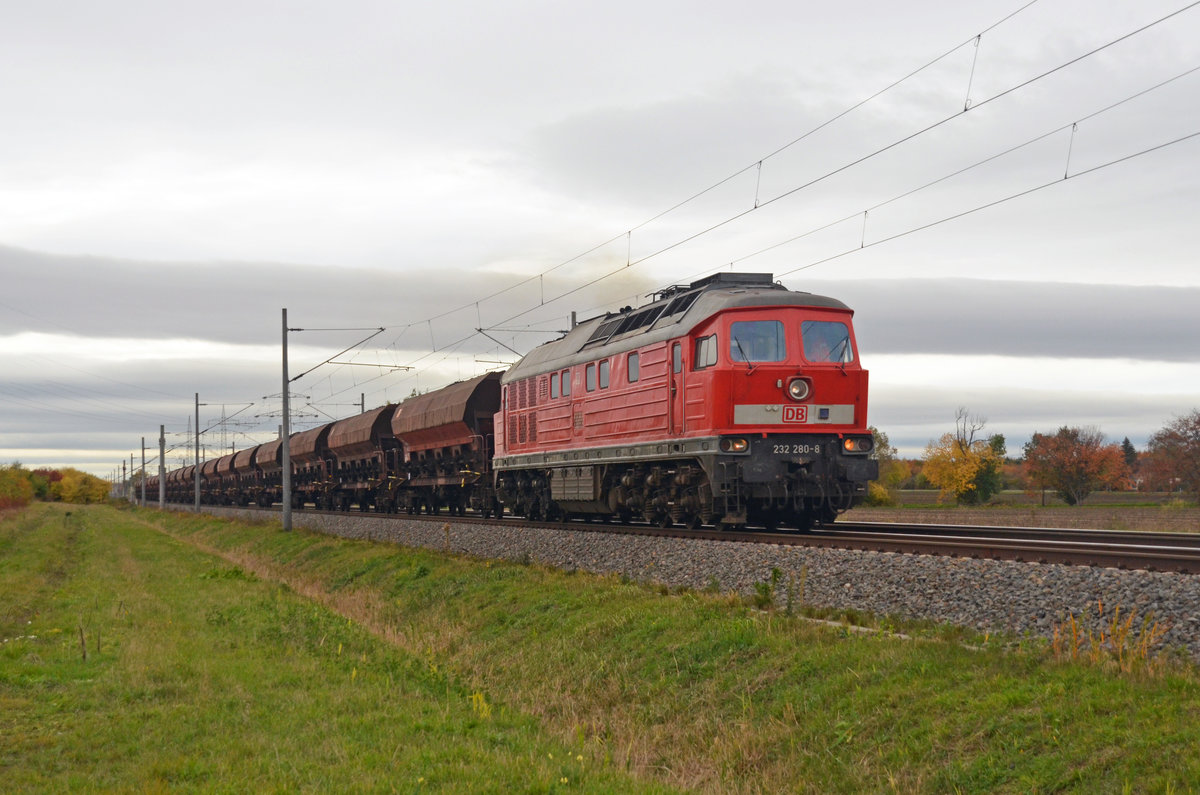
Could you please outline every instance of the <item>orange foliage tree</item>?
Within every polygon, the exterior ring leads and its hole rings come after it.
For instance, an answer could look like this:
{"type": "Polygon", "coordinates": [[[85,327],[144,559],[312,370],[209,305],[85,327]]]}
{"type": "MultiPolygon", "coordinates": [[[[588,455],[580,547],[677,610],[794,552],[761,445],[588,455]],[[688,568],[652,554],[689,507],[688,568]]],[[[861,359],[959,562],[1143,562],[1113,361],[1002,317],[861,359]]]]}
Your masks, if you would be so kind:
{"type": "Polygon", "coordinates": [[[1154,488],[1171,491],[1177,490],[1192,494],[1200,501],[1200,410],[1193,410],[1190,414],[1177,418],[1149,438],[1146,454],[1141,465],[1141,471],[1154,488]]]}
{"type": "Polygon", "coordinates": [[[1078,505],[1094,491],[1106,488],[1121,488],[1131,476],[1121,446],[1116,444],[1106,444],[1104,435],[1095,427],[1063,427],[1051,435],[1035,433],[1030,442],[1025,445],[1025,469],[1032,484],[1038,487],[1052,489],[1069,505],[1078,505]]]}

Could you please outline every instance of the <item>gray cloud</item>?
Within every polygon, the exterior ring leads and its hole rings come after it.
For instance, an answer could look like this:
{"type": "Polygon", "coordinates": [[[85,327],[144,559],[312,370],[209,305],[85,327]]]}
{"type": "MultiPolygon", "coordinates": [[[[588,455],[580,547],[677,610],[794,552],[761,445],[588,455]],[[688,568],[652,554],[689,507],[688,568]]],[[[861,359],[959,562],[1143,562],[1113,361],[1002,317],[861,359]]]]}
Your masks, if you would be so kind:
{"type": "MultiPolygon", "coordinates": [[[[418,270],[393,270],[262,263],[162,263],[47,254],[0,246],[0,273],[10,286],[0,301],[11,309],[0,313],[0,335],[29,330],[94,337],[189,338],[240,344],[278,344],[281,307],[289,308],[289,325],[312,328],[385,326],[394,331],[382,340],[394,339],[399,328],[465,305],[463,310],[412,333],[410,344],[425,349],[432,339],[439,347],[469,334],[481,321],[486,328],[575,288],[582,281],[616,267],[615,263],[595,262],[566,268],[510,290],[528,277],[510,272],[467,271],[433,266],[418,270]],[[477,311],[472,302],[500,294],[482,302],[477,311]]],[[[549,320],[545,328],[560,329],[573,311],[624,303],[655,288],[644,275],[635,273],[599,285],[576,300],[559,300],[513,322],[516,326],[549,320]]],[[[474,349],[490,349],[494,344],[485,342],[474,349]]]]}
{"type": "Polygon", "coordinates": [[[797,288],[836,295],[856,310],[855,325],[862,350],[872,353],[987,355],[1058,358],[1126,358],[1145,361],[1200,362],[1200,311],[1200,287],[1183,287],[1015,282],[962,279],[907,279],[797,284],[797,288]]]}
{"type": "Polygon", "coordinates": [[[886,387],[873,387],[870,415],[871,423],[885,432],[904,457],[920,458],[927,444],[954,430],[955,412],[960,407],[966,407],[973,416],[986,420],[985,434],[1005,434],[1010,457],[1021,457],[1023,446],[1035,432],[1051,433],[1063,426],[1097,426],[1111,441],[1119,442],[1127,436],[1141,450],[1148,438],[1174,418],[1200,407],[1200,396],[1182,397],[1178,395],[1141,395],[1115,390],[1106,393],[1084,392],[1053,392],[1032,387],[995,390],[980,390],[967,385],[951,394],[940,390],[886,387]]]}
{"type": "MultiPolygon", "coordinates": [[[[277,344],[280,307],[287,306],[296,324],[314,328],[351,325],[399,327],[463,304],[470,308],[435,324],[433,341],[443,344],[470,333],[481,318],[486,325],[538,306],[541,297],[561,294],[587,278],[585,274],[566,270],[488,301],[476,313],[471,300],[504,290],[522,278],[508,273],[473,273],[439,268],[422,272],[245,263],[157,263],[52,255],[0,247],[0,268],[10,286],[2,302],[17,311],[0,312],[0,335],[27,330],[98,337],[193,338],[239,344],[277,344]]],[[[868,353],[951,354],[1062,358],[1126,358],[1149,361],[1199,362],[1200,287],[1079,284],[963,279],[808,281],[793,276],[786,280],[790,287],[838,297],[855,309],[860,346],[868,353]]],[[[652,291],[656,284],[635,271],[603,282],[594,290],[517,321],[517,325],[548,316],[564,322],[571,310],[612,308],[652,291]]],[[[430,345],[429,329],[411,332],[410,343],[421,349],[430,345]]]]}

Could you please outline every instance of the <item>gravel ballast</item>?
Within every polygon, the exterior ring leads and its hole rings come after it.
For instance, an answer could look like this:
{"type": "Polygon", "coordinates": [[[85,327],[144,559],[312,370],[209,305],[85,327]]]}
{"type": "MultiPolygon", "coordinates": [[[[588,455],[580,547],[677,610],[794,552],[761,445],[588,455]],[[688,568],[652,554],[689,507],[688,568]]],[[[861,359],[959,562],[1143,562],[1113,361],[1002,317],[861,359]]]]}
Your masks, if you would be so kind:
{"type": "MultiPolygon", "coordinates": [[[[554,567],[625,576],[643,582],[702,589],[714,587],[750,596],[779,569],[775,598],[782,604],[790,594],[793,604],[835,609],[849,609],[908,619],[921,619],[990,631],[1050,638],[1071,613],[1097,634],[1108,627],[1116,608],[1135,616],[1132,634],[1136,635],[1146,617],[1167,627],[1161,647],[1185,649],[1192,658],[1200,661],[1200,577],[1182,574],[892,553],[654,537],[569,530],[523,527],[517,519],[494,524],[455,524],[406,518],[293,512],[293,525],[347,538],[387,542],[483,558],[535,562],[554,567]]],[[[241,509],[205,507],[211,514],[261,521],[263,513],[241,509]]]]}

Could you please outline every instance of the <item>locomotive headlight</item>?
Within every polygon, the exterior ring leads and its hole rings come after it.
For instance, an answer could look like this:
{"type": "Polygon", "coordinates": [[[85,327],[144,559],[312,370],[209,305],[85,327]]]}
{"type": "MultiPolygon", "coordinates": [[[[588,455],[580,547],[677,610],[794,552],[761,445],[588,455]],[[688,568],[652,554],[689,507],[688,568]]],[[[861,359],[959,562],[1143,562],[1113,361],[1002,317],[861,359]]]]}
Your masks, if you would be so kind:
{"type": "Polygon", "coordinates": [[[810,395],[811,389],[809,382],[803,378],[795,378],[788,382],[787,391],[790,398],[796,401],[803,401],[810,395]]]}
{"type": "Polygon", "coordinates": [[[855,437],[845,439],[843,444],[845,452],[852,453],[865,453],[870,452],[873,448],[873,439],[870,437],[855,437]]]}
{"type": "Polygon", "coordinates": [[[723,438],[720,442],[720,448],[722,452],[731,453],[742,453],[748,451],[748,441],[744,438],[723,438]]]}

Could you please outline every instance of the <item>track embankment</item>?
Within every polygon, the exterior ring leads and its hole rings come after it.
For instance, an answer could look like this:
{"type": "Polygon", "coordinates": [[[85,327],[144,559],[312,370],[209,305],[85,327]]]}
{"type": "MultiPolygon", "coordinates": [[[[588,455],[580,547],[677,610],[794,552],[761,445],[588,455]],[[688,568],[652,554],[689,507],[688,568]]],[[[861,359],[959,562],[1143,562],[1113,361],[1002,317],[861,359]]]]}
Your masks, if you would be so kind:
{"type": "MultiPolygon", "coordinates": [[[[1183,649],[1200,661],[1200,576],[1179,573],[867,551],[587,532],[585,524],[579,530],[528,526],[517,520],[483,524],[349,514],[321,514],[298,511],[293,514],[294,525],[349,538],[394,543],[480,557],[536,562],[551,566],[628,577],[634,580],[699,589],[714,588],[753,596],[768,587],[776,602],[943,622],[989,631],[1049,638],[1073,616],[1078,624],[1097,633],[1110,631],[1113,614],[1119,606],[1123,621],[1132,616],[1135,635],[1146,621],[1166,628],[1162,645],[1183,649]]],[[[260,511],[206,507],[208,513],[254,520],[264,519],[260,511]]]]}

